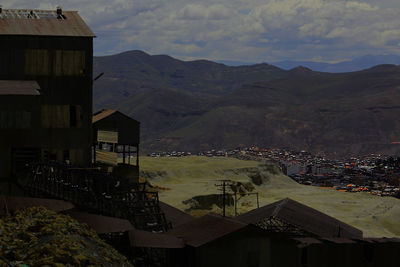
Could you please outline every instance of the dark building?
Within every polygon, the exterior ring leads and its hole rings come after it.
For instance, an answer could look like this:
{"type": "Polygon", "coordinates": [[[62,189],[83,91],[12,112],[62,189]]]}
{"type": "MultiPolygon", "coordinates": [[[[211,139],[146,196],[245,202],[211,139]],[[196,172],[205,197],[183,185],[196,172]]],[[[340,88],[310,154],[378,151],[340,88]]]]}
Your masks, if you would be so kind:
{"type": "Polygon", "coordinates": [[[317,237],[323,237],[327,238],[334,237],[357,238],[362,238],[363,234],[361,230],[347,224],[317,210],[298,202],[288,198],[287,198],[256,209],[255,209],[235,218],[242,222],[252,224],[271,232],[284,233],[294,236],[317,237]]]}
{"type": "Polygon", "coordinates": [[[93,115],[92,124],[93,122],[93,134],[94,148],[96,148],[94,155],[94,161],[118,165],[118,154],[121,154],[123,163],[139,165],[139,155],[138,157],[140,138],[140,122],[118,111],[109,109],[103,109],[93,115]],[[131,156],[135,156],[135,160],[131,162],[131,156]],[[110,153],[104,153],[106,152],[112,152],[110,153]]]}
{"type": "Polygon", "coordinates": [[[126,182],[130,183],[134,182],[138,182],[139,176],[139,154],[140,132],[140,122],[116,110],[104,109],[93,115],[92,124],[93,122],[93,153],[92,151],[93,161],[96,165],[103,165],[111,167],[113,174],[117,176],[124,177],[126,182]]]}
{"type": "Polygon", "coordinates": [[[95,36],[76,11],[48,10],[20,10],[0,9],[0,165],[0,180],[4,182],[11,178],[29,161],[49,160],[68,161],[77,165],[86,166],[90,164],[92,139],[92,84],[93,40],[95,36]]]}
{"type": "Polygon", "coordinates": [[[270,250],[270,243],[266,236],[266,232],[252,225],[246,224],[230,218],[224,217],[214,214],[210,214],[177,226],[167,233],[183,240],[186,246],[181,252],[180,257],[172,257],[173,261],[179,259],[179,261],[171,263],[167,266],[184,267],[217,267],[222,266],[243,267],[241,266],[254,267],[269,266],[270,250]]]}

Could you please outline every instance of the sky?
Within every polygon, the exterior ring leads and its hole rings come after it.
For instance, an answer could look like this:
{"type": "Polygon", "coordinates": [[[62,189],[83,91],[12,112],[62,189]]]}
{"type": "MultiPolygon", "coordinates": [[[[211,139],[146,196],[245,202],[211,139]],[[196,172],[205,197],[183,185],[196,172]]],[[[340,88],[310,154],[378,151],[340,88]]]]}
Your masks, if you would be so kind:
{"type": "Polygon", "coordinates": [[[46,0],[6,0],[1,2],[3,8],[46,9],[55,9],[60,3],[64,10],[77,10],[97,36],[94,42],[94,54],[98,56],[115,54],[130,50],[142,50],[150,54],[166,54],[183,60],[206,59],[218,61],[223,60],[246,62],[273,62],[287,60],[302,60],[328,62],[332,63],[351,59],[365,55],[400,54],[400,0],[394,0],[209,0],[46,0]]]}

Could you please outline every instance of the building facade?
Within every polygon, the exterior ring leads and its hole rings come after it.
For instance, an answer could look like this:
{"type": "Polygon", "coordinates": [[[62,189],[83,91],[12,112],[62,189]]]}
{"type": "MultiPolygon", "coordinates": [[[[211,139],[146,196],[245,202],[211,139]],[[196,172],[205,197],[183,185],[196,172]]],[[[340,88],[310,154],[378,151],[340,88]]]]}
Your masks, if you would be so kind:
{"type": "Polygon", "coordinates": [[[0,178],[3,182],[7,179],[12,179],[25,163],[31,161],[49,160],[68,161],[77,165],[86,166],[90,164],[92,139],[92,90],[93,40],[95,36],[76,11],[63,11],[59,8],[55,10],[12,10],[0,9],[0,134],[0,178]]]}

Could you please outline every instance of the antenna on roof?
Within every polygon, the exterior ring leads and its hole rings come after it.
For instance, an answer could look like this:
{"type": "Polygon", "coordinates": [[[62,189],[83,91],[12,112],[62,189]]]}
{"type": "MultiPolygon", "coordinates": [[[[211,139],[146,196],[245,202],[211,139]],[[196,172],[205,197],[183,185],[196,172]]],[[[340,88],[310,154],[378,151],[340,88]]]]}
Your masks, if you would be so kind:
{"type": "Polygon", "coordinates": [[[65,15],[64,17],[62,10],[62,8],[60,5],[56,7],[57,19],[65,19],[65,15]]]}

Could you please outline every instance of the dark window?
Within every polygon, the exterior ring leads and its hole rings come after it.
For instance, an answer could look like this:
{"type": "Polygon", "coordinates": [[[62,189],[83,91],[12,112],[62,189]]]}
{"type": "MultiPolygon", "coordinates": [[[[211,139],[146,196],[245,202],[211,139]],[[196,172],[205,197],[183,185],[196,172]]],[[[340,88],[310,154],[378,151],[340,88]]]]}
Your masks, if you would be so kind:
{"type": "Polygon", "coordinates": [[[77,127],[77,113],[76,106],[71,105],[70,108],[70,127],[77,127]]]}
{"type": "Polygon", "coordinates": [[[260,253],[259,251],[250,251],[252,252],[248,252],[247,263],[247,267],[259,267],[259,263],[260,253]]]}
{"type": "Polygon", "coordinates": [[[303,248],[301,252],[301,266],[304,267],[308,266],[308,250],[307,248],[303,248]]]}
{"type": "Polygon", "coordinates": [[[27,111],[17,111],[13,110],[15,111],[0,111],[0,129],[29,129],[31,126],[31,113],[27,111]]]}
{"type": "Polygon", "coordinates": [[[366,261],[366,262],[371,263],[373,262],[374,257],[374,253],[373,246],[371,245],[366,245],[363,247],[364,257],[366,261]]]}
{"type": "Polygon", "coordinates": [[[70,155],[69,150],[64,150],[63,153],[63,160],[65,161],[69,161],[70,159],[70,155]]]}

